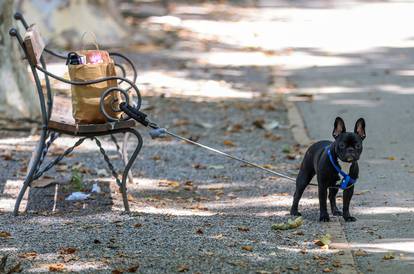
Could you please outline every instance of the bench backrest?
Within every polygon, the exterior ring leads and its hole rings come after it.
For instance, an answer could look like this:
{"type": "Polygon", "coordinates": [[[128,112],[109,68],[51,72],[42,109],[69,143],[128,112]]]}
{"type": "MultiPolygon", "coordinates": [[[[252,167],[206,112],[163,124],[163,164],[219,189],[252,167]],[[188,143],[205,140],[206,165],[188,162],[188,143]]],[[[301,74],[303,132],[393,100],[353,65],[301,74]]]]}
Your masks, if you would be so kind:
{"type": "Polygon", "coordinates": [[[29,61],[32,65],[37,65],[40,61],[41,56],[43,51],[45,47],[45,44],[39,32],[36,27],[36,25],[31,25],[27,30],[25,34],[23,39],[26,50],[27,57],[29,61]]]}

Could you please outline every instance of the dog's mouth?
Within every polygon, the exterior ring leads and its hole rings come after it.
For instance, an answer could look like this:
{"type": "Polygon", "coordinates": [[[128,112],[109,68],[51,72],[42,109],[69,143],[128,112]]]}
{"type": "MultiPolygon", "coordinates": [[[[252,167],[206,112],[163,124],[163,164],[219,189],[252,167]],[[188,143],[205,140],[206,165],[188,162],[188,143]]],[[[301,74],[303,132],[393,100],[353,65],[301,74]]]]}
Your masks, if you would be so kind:
{"type": "Polygon", "coordinates": [[[346,155],[343,160],[345,162],[351,163],[352,162],[358,161],[359,157],[356,155],[346,155]]]}
{"type": "Polygon", "coordinates": [[[358,157],[353,155],[344,155],[341,157],[340,155],[339,157],[341,161],[345,162],[350,163],[354,162],[358,160],[358,157]]]}

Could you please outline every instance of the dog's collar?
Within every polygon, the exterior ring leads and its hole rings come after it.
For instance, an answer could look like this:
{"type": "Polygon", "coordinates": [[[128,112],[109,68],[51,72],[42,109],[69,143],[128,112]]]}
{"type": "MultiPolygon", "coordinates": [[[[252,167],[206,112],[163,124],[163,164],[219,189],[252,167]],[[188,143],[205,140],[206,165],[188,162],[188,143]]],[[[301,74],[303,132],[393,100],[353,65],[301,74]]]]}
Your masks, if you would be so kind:
{"type": "Polygon", "coordinates": [[[350,175],[341,170],[341,168],[336,164],[334,160],[329,146],[326,146],[325,149],[327,153],[331,163],[335,169],[343,178],[339,186],[342,190],[344,190],[350,187],[356,183],[357,181],[357,180],[350,177],[350,175]]]}

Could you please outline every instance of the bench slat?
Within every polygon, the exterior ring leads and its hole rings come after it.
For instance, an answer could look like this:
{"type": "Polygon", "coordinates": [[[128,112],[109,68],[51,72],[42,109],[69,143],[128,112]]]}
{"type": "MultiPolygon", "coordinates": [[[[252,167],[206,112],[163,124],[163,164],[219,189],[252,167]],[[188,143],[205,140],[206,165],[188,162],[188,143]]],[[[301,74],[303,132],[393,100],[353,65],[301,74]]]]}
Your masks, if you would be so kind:
{"type": "Polygon", "coordinates": [[[111,130],[119,129],[128,128],[134,127],[136,124],[134,120],[123,121],[115,122],[110,122],[102,124],[77,124],[72,116],[72,106],[70,98],[55,96],[53,109],[51,118],[49,122],[48,127],[53,130],[70,134],[77,135],[99,133],[107,132],[111,130]]]}
{"type": "Polygon", "coordinates": [[[26,49],[29,61],[31,64],[36,65],[39,63],[42,53],[45,47],[45,44],[40,34],[35,25],[31,25],[27,30],[24,36],[24,42],[26,49]]]}

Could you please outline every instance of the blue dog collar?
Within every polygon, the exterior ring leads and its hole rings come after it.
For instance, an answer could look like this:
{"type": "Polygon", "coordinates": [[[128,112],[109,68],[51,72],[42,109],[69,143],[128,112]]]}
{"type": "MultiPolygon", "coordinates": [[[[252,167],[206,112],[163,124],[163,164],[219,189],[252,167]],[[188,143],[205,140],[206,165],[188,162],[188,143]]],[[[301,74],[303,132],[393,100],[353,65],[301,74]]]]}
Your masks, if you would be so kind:
{"type": "Polygon", "coordinates": [[[341,170],[339,166],[336,164],[334,160],[331,152],[329,146],[326,146],[325,149],[327,153],[331,163],[335,169],[343,178],[339,186],[343,191],[352,185],[354,185],[357,181],[357,180],[350,177],[350,175],[341,170]]]}

